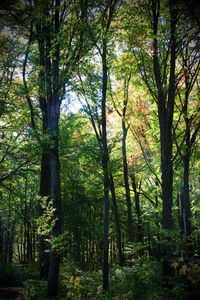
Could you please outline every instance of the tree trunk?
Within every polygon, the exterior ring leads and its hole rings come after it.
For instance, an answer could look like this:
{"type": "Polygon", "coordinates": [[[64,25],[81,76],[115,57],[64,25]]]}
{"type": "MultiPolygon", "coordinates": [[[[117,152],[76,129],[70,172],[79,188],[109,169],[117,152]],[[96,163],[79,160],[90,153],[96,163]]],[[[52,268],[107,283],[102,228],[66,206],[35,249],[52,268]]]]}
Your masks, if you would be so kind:
{"type": "MultiPolygon", "coordinates": [[[[49,150],[50,154],[51,184],[51,198],[53,202],[53,206],[55,210],[54,213],[54,217],[56,220],[55,225],[53,229],[53,236],[58,237],[61,232],[61,201],[60,178],[60,172],[59,149],[58,145],[59,129],[59,124],[60,104],[59,95],[55,92],[57,91],[58,69],[57,60],[55,63],[57,66],[54,70],[54,83],[56,86],[53,92],[52,98],[50,97],[48,101],[48,127],[50,135],[50,139],[51,147],[49,150]]],[[[48,281],[48,296],[53,297],[57,295],[58,284],[59,268],[60,261],[58,252],[51,251],[50,258],[49,272],[48,281]]]]}
{"type": "MultiPolygon", "coordinates": [[[[183,156],[182,155],[183,165],[183,185],[181,193],[181,230],[184,235],[188,237],[190,237],[192,232],[191,223],[191,208],[189,190],[189,184],[190,160],[191,156],[192,146],[196,138],[196,132],[194,131],[192,139],[191,136],[191,131],[192,117],[191,120],[188,116],[189,93],[190,87],[188,80],[189,75],[187,74],[186,73],[185,80],[185,89],[186,87],[185,96],[183,110],[185,125],[185,152],[183,156]]],[[[186,48],[186,53],[187,53],[187,49],[186,48]]],[[[186,55],[187,58],[187,54],[186,55]]]]}
{"type": "Polygon", "coordinates": [[[107,76],[108,78],[107,69],[107,44],[106,37],[104,37],[102,43],[102,79],[102,101],[101,105],[102,109],[102,162],[103,174],[104,196],[104,228],[103,255],[103,290],[107,290],[109,286],[109,268],[108,264],[109,250],[109,241],[108,237],[109,221],[109,188],[110,184],[109,179],[109,160],[107,140],[106,114],[106,108],[107,86],[107,76]]]}
{"type": "Polygon", "coordinates": [[[122,120],[122,150],[123,170],[123,174],[125,190],[126,197],[127,213],[127,235],[129,243],[134,241],[134,232],[132,214],[132,207],[130,191],[129,180],[129,174],[127,158],[126,142],[127,136],[128,128],[126,124],[126,118],[127,106],[129,98],[129,83],[131,78],[130,74],[124,81],[124,96],[122,113],[121,113],[117,110],[118,114],[121,116],[122,120]]]}
{"type": "MultiPolygon", "coordinates": [[[[50,153],[51,187],[51,198],[53,202],[53,206],[55,210],[54,213],[54,217],[56,220],[55,225],[53,229],[53,237],[58,237],[61,232],[61,202],[60,179],[60,164],[59,157],[58,138],[59,132],[58,128],[59,116],[59,111],[60,107],[59,104],[59,100],[54,98],[54,102],[48,103],[50,107],[49,106],[48,112],[50,112],[48,115],[48,121],[49,127],[51,148],[49,149],[50,153]]],[[[53,297],[57,295],[58,284],[59,266],[60,261],[58,251],[51,250],[50,256],[50,260],[48,282],[48,296],[53,297]]],[[[53,97],[56,97],[55,93],[53,97]]]]}
{"type": "MultiPolygon", "coordinates": [[[[45,36],[44,27],[41,25],[37,25],[36,28],[38,40],[39,56],[39,63],[41,67],[39,74],[39,100],[40,108],[42,115],[42,122],[43,136],[45,141],[48,125],[47,100],[45,95],[46,91],[46,87],[45,60],[45,36]]],[[[39,193],[41,197],[45,197],[50,198],[50,187],[51,183],[50,168],[50,154],[48,150],[48,146],[46,145],[44,140],[44,144],[42,147],[41,161],[40,176],[40,191],[39,193]]],[[[39,251],[40,251],[39,255],[40,259],[40,279],[48,279],[49,263],[49,257],[48,253],[49,247],[45,241],[46,237],[44,235],[40,235],[40,242],[39,240],[40,247],[39,251]]],[[[41,206],[39,206],[39,215],[43,215],[43,210],[41,206]]]]}
{"type": "Polygon", "coordinates": [[[189,193],[189,163],[190,159],[189,155],[186,155],[183,162],[184,166],[183,182],[183,186],[181,194],[181,227],[182,233],[186,236],[191,236],[191,209],[189,193]]]}
{"type": "Polygon", "coordinates": [[[12,225],[11,231],[9,239],[9,245],[8,258],[8,262],[11,264],[13,260],[13,255],[14,251],[13,246],[14,246],[15,230],[15,222],[13,222],[12,225]]]}
{"type": "Polygon", "coordinates": [[[125,264],[124,255],[123,256],[122,246],[121,235],[120,222],[119,217],[117,204],[115,190],[114,182],[112,174],[110,172],[110,187],[112,198],[113,215],[114,217],[116,229],[117,248],[118,254],[119,265],[122,266],[125,264]]]}
{"type": "Polygon", "coordinates": [[[161,224],[162,222],[162,228],[164,229],[171,230],[172,226],[172,215],[171,217],[172,210],[172,206],[173,200],[172,196],[173,186],[173,174],[172,153],[172,133],[167,131],[172,129],[168,129],[162,124],[163,131],[161,135],[161,160],[162,182],[162,196],[163,204],[162,219],[161,224]]]}
{"type": "MultiPolygon", "coordinates": [[[[51,179],[51,198],[53,202],[54,212],[54,217],[56,221],[52,233],[53,237],[58,237],[61,233],[61,196],[60,173],[59,146],[59,124],[60,110],[61,100],[59,96],[59,72],[60,50],[58,43],[55,48],[55,56],[52,60],[52,69],[49,60],[47,56],[46,68],[49,75],[50,75],[52,71],[52,80],[48,84],[47,90],[51,91],[51,85],[53,89],[47,101],[48,115],[48,128],[50,135],[50,157],[51,179]]],[[[48,296],[53,297],[57,297],[58,288],[59,270],[60,262],[60,258],[59,249],[52,250],[51,248],[50,257],[49,271],[48,282],[48,288],[47,292],[48,296]]],[[[60,0],[56,0],[55,6],[54,25],[54,29],[55,35],[59,33],[60,22],[59,17],[60,0]]],[[[51,44],[48,40],[49,46],[51,50],[51,44]]]]}
{"type": "Polygon", "coordinates": [[[126,194],[127,212],[127,227],[128,241],[133,243],[134,239],[133,220],[132,217],[132,206],[130,192],[129,180],[128,171],[127,155],[126,150],[126,145],[127,129],[125,123],[125,113],[123,113],[122,126],[122,147],[123,165],[123,171],[125,190],[126,194]]]}
{"type": "MultiPolygon", "coordinates": [[[[160,66],[158,56],[158,45],[157,38],[154,38],[153,45],[154,52],[153,57],[153,68],[157,89],[157,93],[158,101],[157,99],[159,121],[160,133],[161,155],[162,188],[163,211],[162,212],[162,221],[161,221],[163,229],[167,229],[170,230],[172,225],[171,215],[172,207],[173,174],[172,151],[172,130],[174,109],[175,87],[175,61],[176,57],[175,32],[175,22],[171,7],[174,5],[169,0],[170,11],[171,15],[171,19],[170,56],[170,75],[168,87],[168,101],[166,100],[167,96],[163,88],[160,66]]],[[[153,33],[157,35],[158,28],[159,8],[160,4],[160,0],[153,2],[152,6],[153,12],[153,33]]]]}
{"type": "MultiPolygon", "coordinates": [[[[60,1],[56,0],[53,8],[56,11],[51,12],[52,7],[48,1],[45,5],[41,7],[44,18],[36,28],[37,30],[39,50],[39,57],[41,69],[40,74],[40,90],[41,94],[40,101],[40,106],[43,117],[43,130],[44,134],[48,131],[48,142],[47,149],[43,149],[41,168],[41,179],[40,194],[44,195],[51,198],[55,210],[54,213],[54,217],[56,220],[52,235],[54,238],[58,237],[61,232],[61,203],[60,180],[60,173],[59,150],[58,146],[60,105],[61,101],[59,95],[59,68],[60,54],[59,43],[56,44],[54,48],[54,57],[51,59],[52,41],[59,32],[60,28],[60,1]]],[[[50,249],[49,265],[48,286],[47,295],[54,298],[57,294],[58,288],[59,264],[60,260],[57,249],[55,250],[50,249]]],[[[41,267],[41,274],[46,277],[47,267],[45,256],[45,251],[44,237],[41,237],[40,243],[41,249],[41,262],[44,263],[41,267]]]]}
{"type": "MultiPolygon", "coordinates": [[[[176,80],[175,73],[176,51],[176,40],[175,36],[176,26],[176,21],[175,10],[173,1],[169,0],[170,20],[170,42],[169,46],[170,54],[170,69],[167,93],[164,90],[159,59],[159,55],[158,42],[156,37],[154,38],[153,45],[154,52],[153,55],[153,69],[157,90],[157,99],[159,122],[160,134],[161,156],[162,189],[162,199],[163,207],[161,225],[162,223],[162,228],[167,235],[167,239],[169,239],[167,231],[171,230],[172,226],[172,214],[173,194],[172,196],[173,188],[173,168],[172,153],[173,139],[172,135],[173,121],[174,110],[175,94],[175,84],[176,80]]],[[[162,245],[163,265],[163,276],[166,278],[171,275],[170,258],[172,254],[172,250],[166,242],[162,245]]],[[[158,30],[158,23],[160,12],[160,0],[152,1],[153,25],[153,32],[155,36],[157,36],[158,30]]]]}
{"type": "Polygon", "coordinates": [[[143,243],[143,227],[142,225],[141,214],[140,199],[138,190],[135,177],[134,169],[133,169],[130,176],[131,176],[131,180],[134,193],[135,207],[135,209],[137,217],[137,240],[142,243],[143,243]]]}

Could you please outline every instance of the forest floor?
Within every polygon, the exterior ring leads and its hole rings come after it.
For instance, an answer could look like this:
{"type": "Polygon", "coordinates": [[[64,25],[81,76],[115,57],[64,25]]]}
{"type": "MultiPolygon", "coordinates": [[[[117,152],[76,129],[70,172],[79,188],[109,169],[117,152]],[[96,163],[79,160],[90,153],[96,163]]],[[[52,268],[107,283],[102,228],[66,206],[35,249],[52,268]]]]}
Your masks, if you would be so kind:
{"type": "MultiPolygon", "coordinates": [[[[83,299],[115,300],[119,299],[130,300],[136,299],[141,300],[170,300],[174,299],[179,300],[188,300],[192,299],[196,300],[200,300],[200,263],[199,259],[194,260],[189,262],[185,261],[173,261],[174,274],[170,281],[170,288],[165,288],[162,279],[162,264],[151,258],[143,257],[133,261],[131,266],[120,267],[117,265],[110,268],[110,289],[105,293],[102,289],[102,271],[98,270],[94,271],[90,270],[82,270],[78,264],[71,262],[65,262],[61,265],[59,281],[59,292],[58,299],[66,300],[83,299]]],[[[23,300],[27,299],[38,300],[46,300],[47,281],[40,280],[38,263],[33,264],[15,264],[5,265],[0,267],[0,300],[10,299],[15,300],[23,300]]]]}
{"type": "Polygon", "coordinates": [[[0,300],[12,299],[13,300],[21,300],[23,299],[23,295],[24,291],[23,288],[19,287],[6,287],[4,288],[0,288],[0,300]]]}

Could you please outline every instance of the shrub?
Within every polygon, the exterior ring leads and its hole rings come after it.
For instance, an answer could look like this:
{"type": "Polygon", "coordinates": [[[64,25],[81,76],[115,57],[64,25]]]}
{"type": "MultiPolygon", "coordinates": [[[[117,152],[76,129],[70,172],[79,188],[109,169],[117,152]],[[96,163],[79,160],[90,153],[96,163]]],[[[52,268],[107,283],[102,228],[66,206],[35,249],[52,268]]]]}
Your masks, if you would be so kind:
{"type": "Polygon", "coordinates": [[[46,281],[32,280],[28,280],[24,282],[25,294],[26,299],[29,300],[44,300],[46,299],[47,283],[46,281]]]}

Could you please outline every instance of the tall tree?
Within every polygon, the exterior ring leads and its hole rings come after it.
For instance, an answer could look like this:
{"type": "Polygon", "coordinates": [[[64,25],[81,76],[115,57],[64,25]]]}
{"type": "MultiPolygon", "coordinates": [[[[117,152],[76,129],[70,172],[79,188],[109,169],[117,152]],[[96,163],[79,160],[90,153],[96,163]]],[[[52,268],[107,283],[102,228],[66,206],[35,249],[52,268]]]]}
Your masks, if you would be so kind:
{"type": "Polygon", "coordinates": [[[198,116],[200,108],[196,100],[197,100],[198,87],[197,80],[198,74],[199,76],[200,67],[198,55],[198,43],[196,39],[192,39],[193,43],[191,43],[190,38],[190,30],[193,33],[194,28],[187,31],[186,45],[180,54],[180,66],[181,66],[179,74],[180,74],[177,84],[177,92],[179,97],[180,103],[180,113],[178,121],[174,130],[180,125],[181,134],[179,131],[178,134],[183,138],[179,141],[175,138],[177,149],[177,154],[182,161],[183,165],[183,183],[181,191],[181,223],[181,230],[184,235],[190,237],[192,232],[191,220],[192,216],[191,210],[190,191],[189,185],[190,167],[191,156],[195,145],[200,127],[198,120],[198,116]],[[184,127],[182,129],[183,123],[184,127]]]}
{"type": "MultiPolygon", "coordinates": [[[[169,82],[168,83],[167,92],[164,91],[167,89],[164,89],[163,82],[166,79],[162,77],[162,73],[160,64],[159,60],[159,56],[158,37],[157,39],[158,32],[158,28],[160,13],[160,0],[156,1],[152,0],[152,25],[153,33],[155,37],[153,41],[153,71],[155,79],[157,91],[157,100],[160,132],[161,154],[161,161],[162,183],[162,196],[163,204],[162,221],[161,221],[163,229],[168,229],[169,231],[172,227],[172,215],[171,217],[173,198],[172,194],[173,188],[173,171],[172,152],[173,142],[172,135],[173,121],[175,98],[175,80],[176,44],[176,38],[175,36],[177,19],[176,14],[175,7],[175,3],[169,0],[170,22],[170,41],[169,45],[170,59],[169,82]]],[[[166,69],[163,73],[166,74],[166,69]]],[[[164,66],[167,68],[167,65],[164,66]]]]}
{"type": "Polygon", "coordinates": [[[107,138],[107,119],[106,104],[107,100],[108,78],[108,62],[107,57],[109,36],[109,32],[112,20],[116,9],[116,5],[117,1],[115,0],[107,0],[103,6],[103,11],[101,25],[101,47],[100,51],[102,67],[102,87],[101,110],[101,116],[102,138],[102,164],[103,172],[104,194],[104,231],[103,254],[103,289],[107,290],[109,286],[109,266],[108,262],[109,254],[109,238],[108,234],[109,224],[109,187],[110,183],[109,174],[109,158],[107,138]]]}
{"type": "MultiPolygon", "coordinates": [[[[59,120],[61,100],[59,84],[60,84],[59,75],[60,47],[58,41],[52,50],[52,40],[58,37],[60,29],[60,1],[58,0],[53,5],[48,1],[43,2],[35,1],[36,7],[40,7],[40,11],[42,14],[43,20],[39,20],[37,27],[37,31],[39,50],[39,56],[40,68],[42,68],[44,73],[41,77],[44,75],[45,81],[45,91],[44,89],[45,100],[40,98],[40,104],[43,116],[43,127],[45,126],[44,130],[47,129],[48,135],[48,141],[49,145],[48,150],[48,158],[46,153],[42,155],[42,172],[41,177],[43,176],[46,178],[41,178],[41,183],[40,194],[48,194],[52,200],[55,209],[54,213],[54,217],[56,220],[53,230],[53,236],[58,237],[61,232],[61,203],[60,180],[60,168],[58,143],[59,131],[59,120]],[[50,177],[45,176],[49,170],[50,177]],[[44,169],[44,163],[47,168],[47,170],[44,169]],[[50,182],[50,192],[49,190],[49,186],[48,182],[50,182]],[[45,110],[42,105],[46,105],[45,110]],[[53,51],[53,59],[52,56],[51,51],[53,51]],[[48,181],[44,183],[44,179],[48,181]],[[47,191],[43,191],[45,187],[47,191]]],[[[58,287],[58,283],[60,256],[51,249],[49,260],[48,289],[48,296],[56,296],[58,287]]]]}
{"type": "Polygon", "coordinates": [[[131,74],[128,74],[124,80],[123,85],[123,97],[122,112],[119,111],[119,110],[114,103],[114,105],[116,110],[118,114],[121,118],[122,134],[122,152],[123,170],[123,174],[125,190],[126,195],[127,211],[127,231],[128,241],[133,242],[134,240],[134,230],[133,226],[132,209],[131,197],[129,181],[129,171],[127,157],[127,146],[126,148],[128,129],[129,129],[129,125],[127,121],[127,109],[129,98],[129,87],[131,76],[131,74]]]}
{"type": "MultiPolygon", "coordinates": [[[[66,11],[67,7],[66,3],[57,0],[52,3],[48,0],[44,2],[40,1],[35,1],[36,12],[38,12],[39,18],[36,18],[35,24],[37,35],[39,54],[39,96],[40,106],[43,118],[43,129],[44,137],[48,140],[43,150],[41,168],[41,179],[40,192],[41,196],[50,196],[53,202],[54,210],[55,225],[53,229],[53,236],[58,237],[61,232],[61,200],[60,177],[59,142],[59,126],[60,108],[63,97],[63,91],[69,77],[75,69],[76,64],[81,57],[83,42],[83,23],[85,16],[86,9],[85,2],[75,4],[69,3],[71,6],[71,13],[68,15],[66,11]],[[68,22],[73,22],[74,29],[67,34],[66,30],[67,26],[65,22],[67,17],[69,18],[68,22]],[[66,57],[64,70],[61,70],[61,51],[66,57]],[[67,48],[63,40],[64,36],[69,42],[67,48]]],[[[52,249],[50,255],[48,281],[48,296],[56,296],[58,287],[58,280],[60,259],[59,254],[52,249]]]]}
{"type": "MultiPolygon", "coordinates": [[[[81,74],[79,74],[79,80],[81,84],[81,95],[84,99],[85,105],[83,104],[81,100],[80,101],[84,107],[84,111],[86,112],[89,117],[96,136],[100,148],[101,156],[102,154],[102,132],[100,124],[100,118],[98,110],[98,103],[93,103],[97,100],[92,99],[92,103],[90,105],[90,100],[87,98],[93,98],[94,89],[93,91],[92,87],[89,83],[89,90],[90,90],[89,94],[91,94],[91,90],[92,90],[92,95],[88,95],[86,88],[87,88],[85,82],[90,82],[90,77],[92,81],[93,80],[94,80],[93,76],[95,75],[93,74],[89,74],[87,73],[88,78],[84,82],[82,79],[81,74]],[[92,108],[93,105],[95,105],[95,108],[92,108]]],[[[124,265],[124,257],[122,249],[122,245],[121,230],[120,221],[117,202],[115,189],[115,185],[113,176],[111,168],[109,168],[109,185],[111,194],[112,202],[112,210],[115,223],[116,231],[117,248],[118,254],[119,263],[120,265],[124,265]]],[[[110,160],[110,156],[109,159],[110,160]]],[[[109,162],[110,165],[110,161],[109,162]]]]}
{"type": "MultiPolygon", "coordinates": [[[[151,46],[147,40],[145,45],[141,38],[134,44],[135,41],[131,41],[132,37],[131,34],[129,39],[132,45],[132,50],[134,53],[137,60],[139,57],[138,65],[141,77],[144,81],[152,97],[157,105],[160,136],[160,149],[161,171],[162,205],[162,215],[161,220],[162,228],[166,234],[168,232],[172,229],[172,216],[173,194],[173,161],[172,157],[173,147],[173,123],[175,102],[176,90],[176,71],[177,43],[176,39],[177,31],[177,24],[179,19],[178,2],[169,0],[168,2],[163,2],[159,0],[153,0],[145,4],[142,0],[141,3],[141,8],[136,7],[148,17],[150,25],[152,43],[151,46]]],[[[163,270],[163,274],[169,275],[170,271],[170,262],[164,259],[163,270]]],[[[163,256],[169,256],[170,249],[166,244],[163,248],[163,256]]]]}

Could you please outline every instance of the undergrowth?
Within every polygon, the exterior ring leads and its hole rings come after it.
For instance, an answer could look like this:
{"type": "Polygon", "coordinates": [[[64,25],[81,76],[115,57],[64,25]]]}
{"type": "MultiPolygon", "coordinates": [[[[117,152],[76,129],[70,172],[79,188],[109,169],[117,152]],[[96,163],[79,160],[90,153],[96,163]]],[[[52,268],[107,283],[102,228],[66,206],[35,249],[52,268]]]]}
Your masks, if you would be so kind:
{"type": "MultiPolygon", "coordinates": [[[[102,299],[107,300],[111,299],[116,300],[172,300],[181,300],[200,299],[200,265],[198,261],[192,262],[185,262],[180,258],[172,262],[172,268],[174,268],[174,275],[171,280],[170,284],[170,288],[163,287],[161,272],[161,263],[148,258],[143,258],[134,261],[131,267],[113,267],[110,271],[110,287],[108,291],[104,292],[102,289],[102,271],[83,271],[73,263],[66,263],[62,265],[60,279],[60,288],[57,300],[98,300],[102,299]]],[[[25,282],[26,294],[28,300],[43,300],[47,299],[45,296],[47,286],[47,282],[43,281],[30,280],[25,282]]]]}

